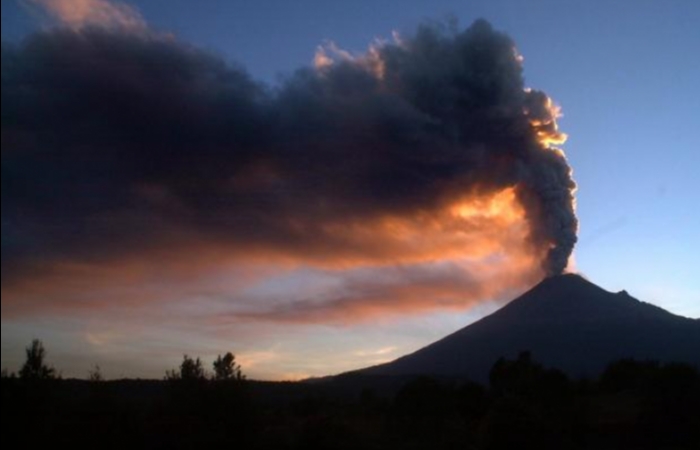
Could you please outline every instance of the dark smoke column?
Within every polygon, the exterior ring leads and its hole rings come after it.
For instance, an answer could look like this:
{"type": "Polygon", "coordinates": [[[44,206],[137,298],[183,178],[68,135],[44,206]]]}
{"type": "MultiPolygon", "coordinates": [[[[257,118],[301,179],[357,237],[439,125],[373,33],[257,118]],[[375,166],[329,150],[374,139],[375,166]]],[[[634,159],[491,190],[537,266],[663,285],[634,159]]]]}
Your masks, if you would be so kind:
{"type": "Polygon", "coordinates": [[[523,182],[518,190],[519,198],[526,207],[526,212],[531,225],[531,239],[538,248],[547,248],[546,257],[543,262],[543,268],[548,276],[564,273],[577,240],[578,222],[575,212],[575,197],[576,185],[572,177],[572,172],[562,150],[554,146],[565,142],[567,136],[557,131],[556,118],[558,111],[552,104],[550,99],[542,91],[526,90],[526,114],[530,117],[531,127],[535,137],[535,141],[528,150],[528,164],[523,182]]]}
{"type": "Polygon", "coordinates": [[[510,37],[496,31],[485,20],[478,20],[461,33],[450,27],[423,27],[412,37],[394,46],[390,45],[381,49],[384,87],[399,96],[428,119],[421,129],[423,142],[423,170],[442,180],[441,186],[449,185],[458,192],[485,191],[495,192],[508,187],[515,187],[530,226],[530,239],[534,252],[540,256],[544,272],[548,275],[560,274],[565,270],[576,241],[578,223],[575,214],[575,182],[563,152],[556,146],[566,141],[566,135],[558,131],[556,121],[559,112],[545,93],[525,87],[522,75],[522,59],[510,37]],[[441,166],[441,162],[449,164],[449,168],[441,166]],[[443,183],[448,178],[452,183],[443,183]]]}

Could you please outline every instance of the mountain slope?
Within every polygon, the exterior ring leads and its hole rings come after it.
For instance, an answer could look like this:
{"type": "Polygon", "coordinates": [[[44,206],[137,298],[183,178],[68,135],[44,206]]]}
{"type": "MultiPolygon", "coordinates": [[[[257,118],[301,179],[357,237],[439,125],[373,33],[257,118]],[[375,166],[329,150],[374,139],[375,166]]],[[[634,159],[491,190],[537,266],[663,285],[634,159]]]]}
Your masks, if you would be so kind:
{"type": "Polygon", "coordinates": [[[636,300],[623,291],[616,294],[608,292],[577,275],[568,274],[548,278],[498,311],[424,348],[389,363],[361,370],[356,373],[371,375],[407,375],[422,374],[467,377],[484,382],[493,363],[500,357],[514,358],[520,351],[529,350],[535,359],[546,366],[559,368],[574,376],[597,375],[611,361],[622,358],[651,359],[666,362],[687,362],[700,366],[700,321],[674,315],[658,307],[636,300]]]}

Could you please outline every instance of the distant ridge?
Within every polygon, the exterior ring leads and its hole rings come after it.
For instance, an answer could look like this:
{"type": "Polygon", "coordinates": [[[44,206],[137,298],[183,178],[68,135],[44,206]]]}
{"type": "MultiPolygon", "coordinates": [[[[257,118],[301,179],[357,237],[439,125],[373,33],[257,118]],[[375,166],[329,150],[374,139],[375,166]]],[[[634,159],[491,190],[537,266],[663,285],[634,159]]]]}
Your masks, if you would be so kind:
{"type": "Polygon", "coordinates": [[[479,381],[485,381],[494,362],[501,357],[513,358],[521,351],[527,350],[532,352],[534,359],[549,367],[558,368],[575,377],[597,375],[612,361],[624,358],[665,362],[686,362],[700,367],[700,321],[675,315],[656,306],[639,301],[625,292],[611,293],[577,275],[567,274],[547,278],[527,292],[494,313],[432,344],[392,362],[352,372],[353,374],[402,376],[409,375],[425,375],[466,377],[479,381]]]}

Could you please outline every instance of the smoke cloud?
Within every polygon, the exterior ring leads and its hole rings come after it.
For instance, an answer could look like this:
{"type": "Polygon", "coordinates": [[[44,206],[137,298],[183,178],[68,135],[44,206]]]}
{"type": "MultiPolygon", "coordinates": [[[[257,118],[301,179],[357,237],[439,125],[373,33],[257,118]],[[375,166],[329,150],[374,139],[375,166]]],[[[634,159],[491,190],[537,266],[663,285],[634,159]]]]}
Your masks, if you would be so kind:
{"type": "MultiPolygon", "coordinates": [[[[566,139],[557,129],[558,110],[543,92],[525,88],[521,60],[511,39],[481,19],[462,32],[443,25],[423,25],[411,36],[372,46],[365,54],[353,55],[330,43],[317,51],[313,67],[302,68],[274,87],[253,80],[243,69],[167,35],[144,30],[141,19],[128,11],[116,16],[138,22],[138,33],[127,27],[71,27],[37,33],[18,45],[2,45],[2,260],[3,312],[15,298],[18,303],[27,280],[53,279],[68,267],[119,266],[137,261],[159,276],[172,265],[191,265],[190,272],[256,264],[330,271],[337,274],[361,268],[432,267],[426,282],[405,270],[406,287],[394,276],[387,282],[347,276],[343,292],[318,303],[301,300],[295,314],[283,308],[284,317],[319,316],[339,305],[341,311],[384,311],[383,304],[401,311],[402,301],[430,305],[432,293],[450,290],[451,308],[474,303],[477,294],[491,295],[564,271],[576,241],[575,186],[563,152],[555,147],[566,139]],[[448,261],[459,262],[460,270],[438,275],[433,270],[448,261]],[[493,273],[504,273],[501,286],[493,273]]],[[[271,308],[245,317],[266,317],[281,309],[271,308]]],[[[64,2],[45,2],[61,12],[64,2]]]]}
{"type": "Polygon", "coordinates": [[[130,31],[147,30],[147,24],[139,12],[131,6],[122,2],[103,0],[23,0],[26,4],[39,6],[46,13],[64,26],[77,30],[87,27],[95,26],[103,28],[121,29],[130,31]]]}

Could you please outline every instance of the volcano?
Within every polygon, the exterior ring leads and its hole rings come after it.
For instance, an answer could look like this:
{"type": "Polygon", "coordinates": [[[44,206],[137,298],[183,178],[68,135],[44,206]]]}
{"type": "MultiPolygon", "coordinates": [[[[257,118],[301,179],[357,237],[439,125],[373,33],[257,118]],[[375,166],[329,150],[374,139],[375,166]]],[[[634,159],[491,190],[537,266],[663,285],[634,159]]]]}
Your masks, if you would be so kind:
{"type": "Polygon", "coordinates": [[[627,358],[665,362],[684,362],[700,367],[700,320],[681,317],[632,297],[625,291],[611,293],[577,275],[567,274],[547,278],[530,290],[494,313],[430,345],[394,361],[355,372],[359,374],[397,376],[414,375],[453,376],[469,378],[478,381],[485,381],[492,366],[501,357],[514,358],[522,351],[530,351],[535,359],[548,367],[557,368],[572,376],[597,376],[612,361],[627,358]]]}

